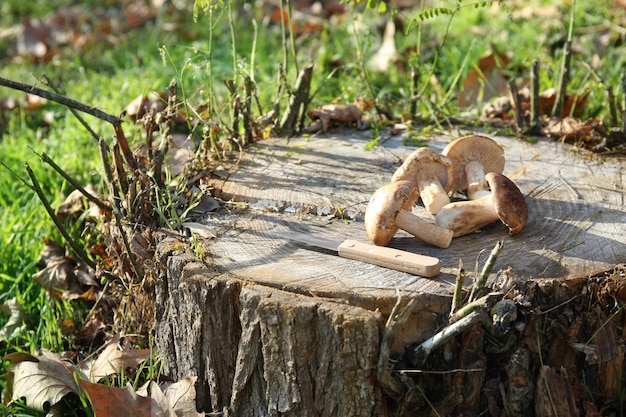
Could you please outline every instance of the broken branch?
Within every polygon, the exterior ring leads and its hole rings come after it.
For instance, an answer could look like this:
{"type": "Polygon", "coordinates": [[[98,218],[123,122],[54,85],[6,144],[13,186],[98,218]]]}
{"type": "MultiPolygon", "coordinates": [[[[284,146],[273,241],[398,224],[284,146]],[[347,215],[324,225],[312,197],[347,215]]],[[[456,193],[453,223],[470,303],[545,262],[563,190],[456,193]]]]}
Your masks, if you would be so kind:
{"type": "Polygon", "coordinates": [[[34,173],[28,164],[29,163],[25,163],[25,168],[32,182],[32,188],[35,192],[44,206],[47,212],[57,229],[74,252],[78,259],[86,265],[94,270],[96,269],[96,265],[94,261],[92,261],[79,245],[70,237],[67,231],[62,223],[56,215],[53,208],[51,206],[42,190],[38,181],[34,173]]]}
{"type": "Polygon", "coordinates": [[[117,126],[121,125],[122,121],[121,119],[105,112],[94,107],[88,106],[75,100],[69,98],[37,87],[0,77],[0,86],[3,86],[35,95],[47,99],[88,114],[117,126]]]}

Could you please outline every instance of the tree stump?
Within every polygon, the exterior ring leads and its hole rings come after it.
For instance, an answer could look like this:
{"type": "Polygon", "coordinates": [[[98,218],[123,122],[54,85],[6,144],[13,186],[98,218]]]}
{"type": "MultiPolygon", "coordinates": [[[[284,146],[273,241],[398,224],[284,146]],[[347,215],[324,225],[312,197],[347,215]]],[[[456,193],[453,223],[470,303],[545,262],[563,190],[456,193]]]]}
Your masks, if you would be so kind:
{"type": "MultiPolygon", "coordinates": [[[[203,220],[217,237],[201,243],[206,262],[200,262],[181,241],[169,238],[159,243],[156,258],[162,270],[155,287],[155,331],[158,351],[165,357],[165,372],[175,378],[197,375],[198,408],[233,416],[386,416],[391,406],[376,376],[381,335],[387,318],[399,296],[417,298],[418,306],[395,341],[394,352],[430,337],[446,320],[459,259],[466,265],[466,290],[475,279],[474,266],[500,239],[505,243],[488,282],[492,283],[503,271],[518,283],[518,291],[532,286],[536,300],[549,291],[550,302],[563,301],[584,284],[584,280],[626,261],[626,226],[623,195],[625,170],[622,161],[570,151],[559,143],[543,140],[533,144],[510,138],[495,138],[504,148],[507,161],[504,173],[514,180],[526,196],[531,220],[520,236],[508,236],[506,227],[495,223],[474,234],[454,239],[449,249],[433,248],[400,231],[388,246],[441,259],[441,275],[429,279],[334,256],[281,238],[280,231],[294,230],[339,240],[350,238],[368,242],[361,218],[370,195],[385,182],[413,149],[403,146],[401,138],[392,137],[370,150],[364,149],[369,140],[364,133],[351,133],[340,136],[264,140],[247,150],[239,167],[226,167],[227,174],[211,179],[216,195],[224,201],[224,208],[203,220]]],[[[483,368],[490,355],[481,354],[482,337],[467,343],[466,366],[483,368]]],[[[479,390],[465,387],[468,399],[460,403],[467,413],[480,406],[479,390]]],[[[534,391],[512,383],[508,390],[525,393],[516,408],[529,410],[527,399],[534,391]]],[[[443,137],[429,140],[429,146],[439,151],[453,138],[443,137]]],[[[465,375],[477,384],[491,384],[488,374],[465,375]]],[[[536,354],[529,335],[521,352],[536,354]]],[[[414,214],[433,221],[423,207],[415,207],[414,214]]],[[[609,359],[623,367],[623,354],[609,359]]],[[[464,385],[458,376],[452,385],[464,385]]],[[[539,382],[528,375],[523,381],[539,382]]]]}

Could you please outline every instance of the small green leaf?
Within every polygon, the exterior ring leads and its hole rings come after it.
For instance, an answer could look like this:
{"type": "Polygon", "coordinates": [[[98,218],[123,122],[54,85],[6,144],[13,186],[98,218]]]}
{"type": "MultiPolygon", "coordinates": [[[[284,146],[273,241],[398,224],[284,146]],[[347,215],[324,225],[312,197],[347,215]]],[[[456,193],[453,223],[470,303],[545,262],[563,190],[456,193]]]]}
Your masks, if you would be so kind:
{"type": "Polygon", "coordinates": [[[382,14],[383,12],[384,14],[387,10],[387,4],[383,1],[382,0],[379,4],[378,8],[378,12],[382,14]]]}

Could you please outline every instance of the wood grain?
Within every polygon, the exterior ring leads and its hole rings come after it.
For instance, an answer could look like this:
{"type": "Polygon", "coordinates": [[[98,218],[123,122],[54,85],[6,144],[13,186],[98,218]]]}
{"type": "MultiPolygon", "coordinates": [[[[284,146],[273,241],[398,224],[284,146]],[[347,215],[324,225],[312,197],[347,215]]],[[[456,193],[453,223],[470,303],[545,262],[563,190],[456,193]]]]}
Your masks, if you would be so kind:
{"type": "MultiPolygon", "coordinates": [[[[290,139],[270,139],[257,144],[228,178],[213,181],[219,196],[226,200],[247,202],[250,210],[237,216],[213,217],[207,221],[218,230],[218,237],[207,246],[219,268],[250,280],[292,291],[341,298],[367,307],[382,302],[385,309],[395,301],[396,291],[437,295],[448,295],[460,258],[471,276],[478,259],[481,263],[498,240],[503,240],[504,246],[493,273],[510,268],[514,276],[524,279],[568,279],[594,275],[626,261],[626,219],[624,200],[624,161],[613,157],[605,158],[572,150],[566,145],[548,140],[531,143],[508,137],[494,137],[505,148],[505,174],[515,181],[526,197],[530,218],[527,227],[519,236],[509,236],[505,226],[495,223],[473,234],[454,239],[448,250],[432,247],[400,231],[388,246],[441,259],[441,274],[435,281],[314,252],[304,246],[272,237],[274,231],[291,229],[341,240],[350,238],[368,242],[361,218],[370,195],[389,179],[401,162],[414,148],[403,146],[401,137],[392,137],[370,150],[364,150],[370,139],[364,134],[354,132],[348,135],[290,139]],[[332,217],[339,211],[352,220],[344,221],[332,217]]],[[[440,151],[453,137],[438,137],[428,141],[428,146],[440,151]]],[[[432,217],[422,206],[416,206],[412,213],[432,221],[432,217]]],[[[425,302],[437,304],[436,297],[425,302]]]]}

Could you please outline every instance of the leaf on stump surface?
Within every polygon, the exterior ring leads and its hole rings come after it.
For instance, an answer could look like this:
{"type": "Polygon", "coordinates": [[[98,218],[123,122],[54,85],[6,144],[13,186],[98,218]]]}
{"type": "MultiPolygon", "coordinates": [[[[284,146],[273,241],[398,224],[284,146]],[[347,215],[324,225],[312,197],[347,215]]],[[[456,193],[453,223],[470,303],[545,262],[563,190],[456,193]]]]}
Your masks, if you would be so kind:
{"type": "Polygon", "coordinates": [[[42,350],[41,355],[35,356],[25,353],[12,353],[5,356],[4,360],[11,361],[6,378],[9,386],[12,400],[24,397],[27,406],[42,412],[46,412],[66,395],[70,393],[77,393],[78,389],[74,377],[72,366],[52,353],[42,350]]]}
{"type": "Polygon", "coordinates": [[[95,416],[100,417],[119,417],[123,416],[144,417],[151,417],[151,399],[146,397],[139,396],[129,384],[124,389],[107,386],[102,384],[97,384],[84,380],[80,380],[79,384],[89,395],[95,416]]]}

